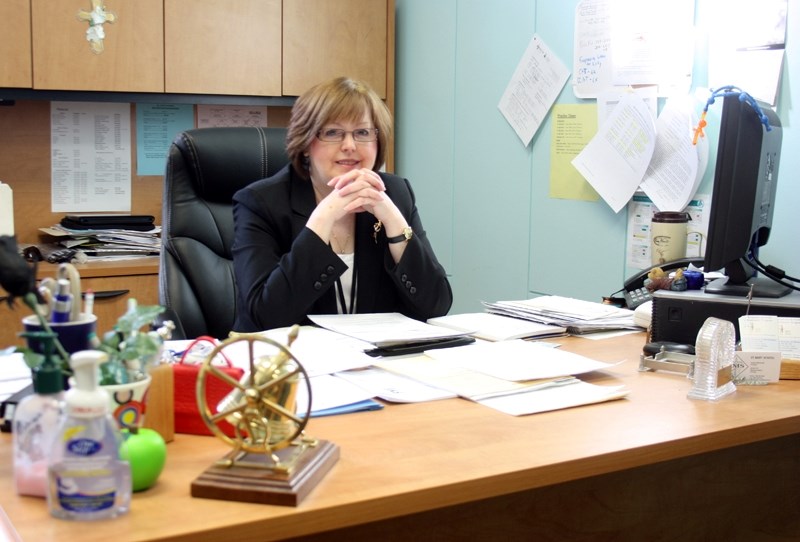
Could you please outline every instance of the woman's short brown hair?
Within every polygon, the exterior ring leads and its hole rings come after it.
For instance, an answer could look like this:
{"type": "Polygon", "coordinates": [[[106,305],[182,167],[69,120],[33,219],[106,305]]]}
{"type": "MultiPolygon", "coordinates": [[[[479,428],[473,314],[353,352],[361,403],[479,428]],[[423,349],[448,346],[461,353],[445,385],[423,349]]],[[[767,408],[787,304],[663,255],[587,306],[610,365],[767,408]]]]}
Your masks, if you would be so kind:
{"type": "Polygon", "coordinates": [[[287,135],[287,153],[291,163],[297,172],[305,178],[309,177],[308,160],[305,154],[319,130],[328,123],[343,121],[360,121],[364,113],[368,113],[378,131],[378,142],[376,160],[372,170],[377,171],[384,165],[389,142],[392,132],[392,119],[388,108],[375,92],[364,82],[344,77],[339,77],[316,85],[301,95],[296,101],[292,109],[287,135]]]}

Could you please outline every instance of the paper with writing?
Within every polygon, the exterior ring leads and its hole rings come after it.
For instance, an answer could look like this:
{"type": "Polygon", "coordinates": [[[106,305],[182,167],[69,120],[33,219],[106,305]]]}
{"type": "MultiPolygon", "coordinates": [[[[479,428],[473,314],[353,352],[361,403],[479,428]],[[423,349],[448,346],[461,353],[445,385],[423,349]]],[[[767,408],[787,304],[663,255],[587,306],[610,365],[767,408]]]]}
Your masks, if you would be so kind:
{"type": "Polygon", "coordinates": [[[572,163],[616,213],[623,208],[634,194],[642,179],[652,156],[655,145],[655,124],[648,107],[641,98],[633,94],[626,94],[614,109],[607,122],[600,126],[598,133],[572,163]]]}

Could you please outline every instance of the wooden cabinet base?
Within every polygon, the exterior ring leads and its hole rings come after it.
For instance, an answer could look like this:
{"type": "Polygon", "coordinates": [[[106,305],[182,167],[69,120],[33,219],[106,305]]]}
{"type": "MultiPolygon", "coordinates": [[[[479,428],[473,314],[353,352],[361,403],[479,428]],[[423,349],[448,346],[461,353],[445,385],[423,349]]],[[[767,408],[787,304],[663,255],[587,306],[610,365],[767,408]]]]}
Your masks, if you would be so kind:
{"type": "Polygon", "coordinates": [[[191,496],[196,497],[287,506],[297,506],[319,482],[339,459],[339,447],[329,441],[319,440],[315,446],[306,449],[295,468],[288,474],[276,472],[267,468],[236,466],[228,467],[212,466],[191,483],[191,496]]]}

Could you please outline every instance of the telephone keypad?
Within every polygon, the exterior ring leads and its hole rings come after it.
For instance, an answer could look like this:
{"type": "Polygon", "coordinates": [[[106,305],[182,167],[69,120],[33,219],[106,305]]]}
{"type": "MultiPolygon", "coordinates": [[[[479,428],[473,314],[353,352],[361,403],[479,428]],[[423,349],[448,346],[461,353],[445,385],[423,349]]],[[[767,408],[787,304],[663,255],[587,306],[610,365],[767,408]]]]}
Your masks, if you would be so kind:
{"type": "Polygon", "coordinates": [[[647,288],[643,287],[630,291],[625,291],[623,295],[628,309],[633,309],[646,302],[652,300],[652,294],[647,288]]]}

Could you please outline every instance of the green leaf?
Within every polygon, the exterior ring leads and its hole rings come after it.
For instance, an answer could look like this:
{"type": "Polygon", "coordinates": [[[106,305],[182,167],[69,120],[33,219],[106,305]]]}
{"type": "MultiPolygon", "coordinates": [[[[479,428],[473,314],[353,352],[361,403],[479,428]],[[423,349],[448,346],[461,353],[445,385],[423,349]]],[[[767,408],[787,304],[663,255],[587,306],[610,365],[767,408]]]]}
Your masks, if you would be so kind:
{"type": "Polygon", "coordinates": [[[126,313],[120,317],[116,325],[116,329],[126,335],[138,330],[144,326],[154,321],[160,313],[166,309],[162,306],[158,305],[152,306],[137,306],[133,311],[126,313]]]}
{"type": "Polygon", "coordinates": [[[32,369],[40,366],[44,360],[45,356],[34,351],[29,348],[25,347],[18,347],[16,350],[17,352],[22,353],[24,361],[28,367],[32,369]]]}

